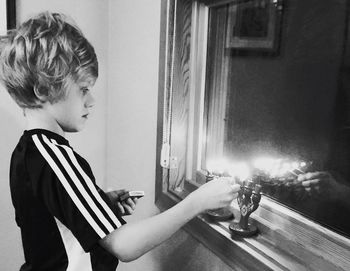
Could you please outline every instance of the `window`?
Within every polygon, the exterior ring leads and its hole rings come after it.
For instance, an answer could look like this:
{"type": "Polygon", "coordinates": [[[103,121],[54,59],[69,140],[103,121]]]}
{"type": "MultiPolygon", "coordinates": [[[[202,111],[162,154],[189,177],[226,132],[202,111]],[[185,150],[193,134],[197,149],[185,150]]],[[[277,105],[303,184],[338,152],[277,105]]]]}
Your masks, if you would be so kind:
{"type": "MultiPolygon", "coordinates": [[[[347,172],[350,158],[336,145],[341,144],[337,132],[344,129],[347,123],[341,122],[337,123],[337,114],[344,114],[338,95],[349,85],[340,85],[339,80],[348,74],[340,75],[346,57],[347,39],[345,30],[347,26],[346,1],[339,1],[330,5],[329,1],[308,2],[290,1],[285,19],[283,1],[261,0],[257,1],[234,2],[209,8],[209,26],[207,66],[205,88],[205,135],[207,139],[202,152],[202,167],[208,168],[210,161],[223,157],[229,163],[245,163],[247,168],[260,169],[252,179],[262,185],[263,193],[317,221],[350,237],[350,219],[341,219],[337,216],[338,212],[348,213],[350,209],[347,196],[327,195],[339,193],[336,189],[330,190],[329,184],[319,184],[305,188],[297,180],[297,175],[304,172],[336,171],[344,177],[344,190],[348,189],[350,194],[350,176],[347,172]]],[[[230,171],[230,165],[226,165],[226,171],[230,171]]]]}
{"type": "MultiPolygon", "coordinates": [[[[284,161],[309,161],[316,170],[326,170],[326,162],[333,149],[332,143],[334,127],[345,123],[335,119],[340,108],[339,95],[345,95],[346,83],[346,40],[347,18],[346,9],[347,1],[336,1],[332,4],[327,1],[288,1],[288,6],[282,1],[271,0],[247,1],[201,1],[179,0],[162,2],[163,17],[162,30],[164,41],[161,45],[159,108],[159,130],[157,164],[161,163],[157,170],[157,204],[164,209],[170,207],[206,181],[206,172],[218,170],[220,174],[230,173],[226,168],[219,169],[209,165],[211,161],[220,161],[219,166],[223,166],[223,158],[231,163],[237,161],[247,163],[262,155],[268,154],[284,161]],[[344,84],[339,90],[340,78],[344,84]]],[[[260,263],[258,270],[270,269],[278,270],[293,269],[294,264],[310,265],[319,270],[325,264],[331,268],[350,268],[350,260],[348,256],[349,240],[341,227],[315,215],[314,208],[320,202],[309,195],[295,192],[287,187],[276,186],[276,182],[289,181],[292,173],[276,178],[264,175],[263,195],[259,208],[251,215],[252,222],[258,226],[260,234],[254,238],[240,239],[232,238],[229,228],[230,221],[213,221],[205,214],[201,215],[185,227],[232,267],[240,265],[243,269],[256,270],[255,264],[260,263]],[[297,196],[307,197],[301,201],[297,196]]],[[[239,216],[238,206],[234,206],[235,216],[239,216]]],[[[327,201],[322,208],[331,204],[327,201]]]]}

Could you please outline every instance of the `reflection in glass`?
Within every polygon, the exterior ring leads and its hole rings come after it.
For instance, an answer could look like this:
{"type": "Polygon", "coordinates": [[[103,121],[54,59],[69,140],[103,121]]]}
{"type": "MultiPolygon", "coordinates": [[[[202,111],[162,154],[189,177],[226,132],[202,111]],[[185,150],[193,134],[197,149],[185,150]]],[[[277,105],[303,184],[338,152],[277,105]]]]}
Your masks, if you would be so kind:
{"type": "Polygon", "coordinates": [[[295,0],[288,1],[288,7],[283,1],[270,0],[235,2],[210,8],[209,19],[208,50],[205,97],[205,145],[202,151],[202,168],[214,172],[213,161],[225,158],[226,166],[221,162],[220,174],[234,175],[240,170],[234,169],[239,163],[249,169],[251,179],[262,186],[263,193],[329,227],[350,236],[350,218],[346,215],[350,210],[350,187],[350,125],[350,102],[347,91],[350,87],[350,59],[349,54],[347,1],[311,0],[307,1],[295,0]]]}

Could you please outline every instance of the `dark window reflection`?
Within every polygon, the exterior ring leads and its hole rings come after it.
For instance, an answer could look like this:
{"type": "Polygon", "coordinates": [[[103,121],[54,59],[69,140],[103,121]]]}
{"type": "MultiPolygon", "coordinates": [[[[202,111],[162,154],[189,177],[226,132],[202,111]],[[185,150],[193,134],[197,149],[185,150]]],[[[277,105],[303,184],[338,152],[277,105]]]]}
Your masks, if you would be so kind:
{"type": "MultiPolygon", "coordinates": [[[[203,151],[206,161],[221,155],[233,160],[251,161],[260,156],[267,156],[283,158],[287,161],[304,161],[308,163],[301,170],[293,169],[281,175],[268,173],[261,170],[254,169],[254,181],[261,184],[265,194],[298,211],[318,222],[346,235],[350,236],[350,153],[350,43],[348,39],[348,17],[347,0],[291,0],[287,5],[282,1],[278,2],[283,8],[276,11],[274,19],[261,17],[271,9],[246,9],[242,15],[234,14],[252,22],[242,21],[241,26],[252,27],[250,32],[245,28],[243,36],[255,36],[257,19],[263,29],[256,34],[258,39],[270,23],[279,24],[274,26],[273,38],[274,44],[271,48],[255,48],[254,43],[262,40],[247,40],[246,47],[227,48],[227,35],[231,33],[227,28],[228,17],[232,16],[229,5],[210,9],[208,60],[206,90],[207,143],[203,151]],[[223,105],[225,109],[223,118],[215,115],[223,105]],[[217,141],[223,141],[221,153],[217,141]],[[221,128],[223,133],[217,133],[221,128]],[[224,98],[225,102],[219,102],[224,98]]],[[[261,1],[275,5],[274,1],[261,1]]]]}
{"type": "Polygon", "coordinates": [[[241,22],[237,31],[239,36],[244,37],[267,37],[267,30],[269,15],[267,6],[260,6],[255,8],[250,8],[240,9],[239,13],[240,17],[239,22],[241,22]]]}

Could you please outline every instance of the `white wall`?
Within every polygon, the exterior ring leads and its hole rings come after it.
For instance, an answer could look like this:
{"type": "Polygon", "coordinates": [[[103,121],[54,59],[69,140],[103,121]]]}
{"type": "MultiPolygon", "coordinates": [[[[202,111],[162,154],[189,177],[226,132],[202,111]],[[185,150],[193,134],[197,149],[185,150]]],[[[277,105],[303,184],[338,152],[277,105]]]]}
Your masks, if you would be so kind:
{"type": "MultiPolygon", "coordinates": [[[[119,0],[110,2],[109,15],[110,37],[109,41],[108,106],[107,149],[107,182],[109,187],[116,188],[124,188],[145,191],[146,196],[139,201],[135,215],[126,219],[129,221],[142,219],[158,212],[154,204],[155,170],[157,110],[158,76],[160,13],[160,0],[119,0]]],[[[153,254],[149,253],[137,261],[125,264],[121,262],[118,270],[163,270],[158,268],[159,264],[154,258],[153,254]]]]}
{"type": "Polygon", "coordinates": [[[2,86],[0,86],[0,125],[1,129],[0,138],[1,143],[0,146],[0,204],[1,208],[0,217],[0,263],[4,266],[4,270],[19,270],[19,264],[21,263],[23,256],[19,231],[15,223],[14,213],[11,201],[9,186],[9,166],[11,154],[18,140],[19,136],[22,132],[21,128],[23,124],[23,119],[20,111],[2,86]]]}
{"type": "Polygon", "coordinates": [[[154,203],[155,161],[156,137],[157,109],[159,36],[160,6],[160,0],[142,0],[134,1],[120,0],[118,1],[110,1],[109,68],[108,79],[108,91],[107,166],[108,185],[112,187],[125,187],[129,189],[146,190],[146,196],[141,202],[154,203]]]}
{"type": "MultiPolygon", "coordinates": [[[[93,91],[97,100],[93,116],[89,121],[87,127],[83,132],[68,136],[73,146],[90,162],[98,182],[100,185],[104,186],[105,177],[106,153],[106,109],[107,75],[108,21],[106,14],[108,14],[108,1],[92,0],[17,0],[18,7],[17,14],[20,22],[32,15],[44,10],[56,11],[65,13],[69,15],[75,20],[89,40],[94,46],[99,59],[100,69],[100,75],[93,91]]],[[[10,198],[10,194],[8,180],[9,161],[11,153],[22,133],[23,127],[23,119],[20,111],[1,85],[0,87],[0,124],[1,130],[0,137],[1,141],[0,150],[0,202],[1,206],[0,219],[0,261],[1,265],[0,269],[8,271],[19,270],[19,266],[23,263],[23,255],[19,231],[14,221],[14,213],[10,198]]]]}

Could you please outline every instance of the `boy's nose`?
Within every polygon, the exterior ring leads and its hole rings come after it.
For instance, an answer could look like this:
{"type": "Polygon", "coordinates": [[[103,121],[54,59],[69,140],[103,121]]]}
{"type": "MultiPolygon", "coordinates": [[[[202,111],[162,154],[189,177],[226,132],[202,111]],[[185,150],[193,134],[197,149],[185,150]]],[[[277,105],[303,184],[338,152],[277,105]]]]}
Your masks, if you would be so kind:
{"type": "Polygon", "coordinates": [[[88,95],[85,105],[87,108],[92,107],[94,106],[95,102],[95,100],[91,93],[88,93],[88,95]]]}

